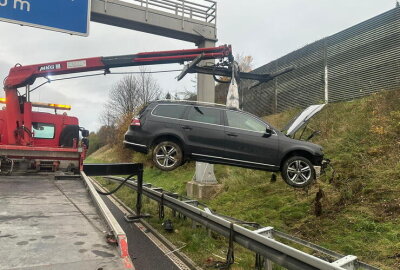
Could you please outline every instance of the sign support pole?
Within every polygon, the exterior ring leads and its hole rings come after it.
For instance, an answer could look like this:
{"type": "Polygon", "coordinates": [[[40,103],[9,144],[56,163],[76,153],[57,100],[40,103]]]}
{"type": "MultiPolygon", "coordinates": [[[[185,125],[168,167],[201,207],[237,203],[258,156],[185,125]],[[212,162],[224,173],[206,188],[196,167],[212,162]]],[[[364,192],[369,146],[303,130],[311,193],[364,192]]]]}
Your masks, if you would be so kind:
{"type": "MultiPolygon", "coordinates": [[[[214,103],[215,101],[215,83],[213,78],[209,75],[202,74],[198,74],[197,83],[197,100],[200,101],[214,103]]],[[[218,184],[214,173],[214,165],[206,163],[200,162],[196,162],[196,166],[195,181],[201,183],[214,184],[218,184]]],[[[197,46],[200,48],[215,47],[216,45],[215,41],[205,40],[197,46]]],[[[200,65],[206,65],[207,63],[214,64],[214,60],[201,61],[200,65]]]]}

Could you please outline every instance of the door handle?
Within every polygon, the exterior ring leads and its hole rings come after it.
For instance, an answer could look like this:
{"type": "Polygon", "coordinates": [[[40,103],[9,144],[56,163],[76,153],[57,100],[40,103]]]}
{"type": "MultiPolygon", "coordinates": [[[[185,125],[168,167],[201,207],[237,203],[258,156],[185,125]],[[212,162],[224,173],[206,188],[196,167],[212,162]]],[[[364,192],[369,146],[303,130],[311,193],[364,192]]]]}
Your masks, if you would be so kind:
{"type": "Polygon", "coordinates": [[[192,130],[192,128],[188,126],[182,126],[182,129],[187,130],[192,130]]]}
{"type": "Polygon", "coordinates": [[[239,135],[235,133],[227,133],[227,135],[232,137],[236,137],[239,135]]]}

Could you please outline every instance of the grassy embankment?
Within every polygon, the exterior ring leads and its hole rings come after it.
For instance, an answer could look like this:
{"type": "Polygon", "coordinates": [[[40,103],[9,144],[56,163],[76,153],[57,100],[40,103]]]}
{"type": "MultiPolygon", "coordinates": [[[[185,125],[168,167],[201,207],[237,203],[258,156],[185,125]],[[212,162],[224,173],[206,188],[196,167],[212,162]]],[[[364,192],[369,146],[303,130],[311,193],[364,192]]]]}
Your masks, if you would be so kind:
{"type": "MultiPolygon", "coordinates": [[[[216,166],[216,175],[223,188],[215,198],[204,202],[219,213],[274,227],[325,247],[341,253],[356,255],[364,261],[385,269],[400,269],[400,91],[392,91],[349,102],[330,104],[308,125],[322,133],[312,141],[323,146],[327,157],[331,159],[336,172],[335,177],[324,177],[307,190],[298,190],[288,187],[281,179],[271,184],[269,173],[225,166],[216,166]],[[315,217],[315,196],[320,188],[325,196],[321,199],[322,215],[315,217]]],[[[186,245],[182,250],[201,266],[205,266],[207,261],[218,260],[225,256],[227,245],[225,239],[216,236],[209,238],[206,231],[200,228],[193,229],[188,221],[173,218],[167,213],[167,218],[172,219],[178,232],[166,235],[179,247],[186,245]]],[[[172,172],[166,173],[154,169],[144,157],[134,153],[128,160],[139,161],[146,161],[145,181],[170,191],[185,194],[185,183],[191,179],[194,169],[192,162],[172,172]]],[[[110,148],[101,150],[89,157],[88,162],[121,161],[118,157],[121,151],[110,148]]],[[[232,269],[251,269],[254,264],[253,254],[236,246],[237,263],[232,269]]],[[[295,114],[295,110],[268,117],[269,122],[279,127],[295,114]]],[[[157,228],[161,229],[162,222],[158,220],[154,204],[146,200],[145,209],[155,215],[149,221],[157,228]]],[[[124,189],[117,195],[132,205],[134,195],[128,189],[124,189]]],[[[101,182],[110,189],[113,185],[106,181],[101,182]]]]}

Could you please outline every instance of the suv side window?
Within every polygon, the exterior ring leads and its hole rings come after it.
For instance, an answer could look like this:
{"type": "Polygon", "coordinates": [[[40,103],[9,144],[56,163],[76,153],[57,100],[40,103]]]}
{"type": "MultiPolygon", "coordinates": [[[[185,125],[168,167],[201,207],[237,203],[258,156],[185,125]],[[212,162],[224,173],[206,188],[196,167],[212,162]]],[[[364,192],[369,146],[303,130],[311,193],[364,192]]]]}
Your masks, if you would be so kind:
{"type": "Polygon", "coordinates": [[[229,127],[238,128],[252,131],[265,133],[267,125],[259,120],[246,114],[238,112],[226,110],[227,123],[229,127]]]}
{"type": "Polygon", "coordinates": [[[221,110],[213,108],[203,107],[194,106],[190,108],[188,115],[188,120],[205,123],[221,125],[221,110]]]}
{"type": "Polygon", "coordinates": [[[160,104],[152,111],[153,115],[166,117],[178,119],[183,119],[183,115],[187,106],[180,105],[176,104],[160,104]]]}

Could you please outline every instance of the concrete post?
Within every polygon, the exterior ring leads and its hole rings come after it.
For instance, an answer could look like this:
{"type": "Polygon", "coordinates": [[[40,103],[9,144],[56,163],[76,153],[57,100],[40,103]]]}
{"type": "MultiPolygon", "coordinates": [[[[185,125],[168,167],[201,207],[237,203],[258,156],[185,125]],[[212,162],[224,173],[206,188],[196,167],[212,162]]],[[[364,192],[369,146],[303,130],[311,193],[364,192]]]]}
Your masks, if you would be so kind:
{"type": "MultiPolygon", "coordinates": [[[[215,102],[215,82],[212,76],[203,74],[198,74],[197,83],[197,101],[210,102],[212,103],[215,102]]],[[[196,162],[196,166],[195,181],[200,183],[213,184],[217,184],[216,178],[214,172],[214,166],[211,164],[200,162],[196,162]]],[[[217,46],[216,45],[215,41],[205,40],[197,46],[200,48],[213,47],[217,46]]],[[[205,65],[208,63],[213,64],[216,62],[213,60],[201,61],[200,65],[205,65]]]]}
{"type": "MultiPolygon", "coordinates": [[[[188,196],[199,198],[208,198],[212,196],[217,192],[220,187],[216,179],[214,172],[214,166],[211,164],[200,162],[196,162],[196,171],[194,177],[194,181],[189,182],[187,185],[187,192],[188,196]]],[[[215,102],[215,84],[214,80],[211,75],[199,74],[197,76],[197,100],[205,102],[215,102]]],[[[215,41],[205,40],[198,45],[199,48],[215,47],[215,41]]],[[[200,65],[205,65],[208,63],[214,64],[216,62],[213,60],[201,61],[200,65]]]]}

